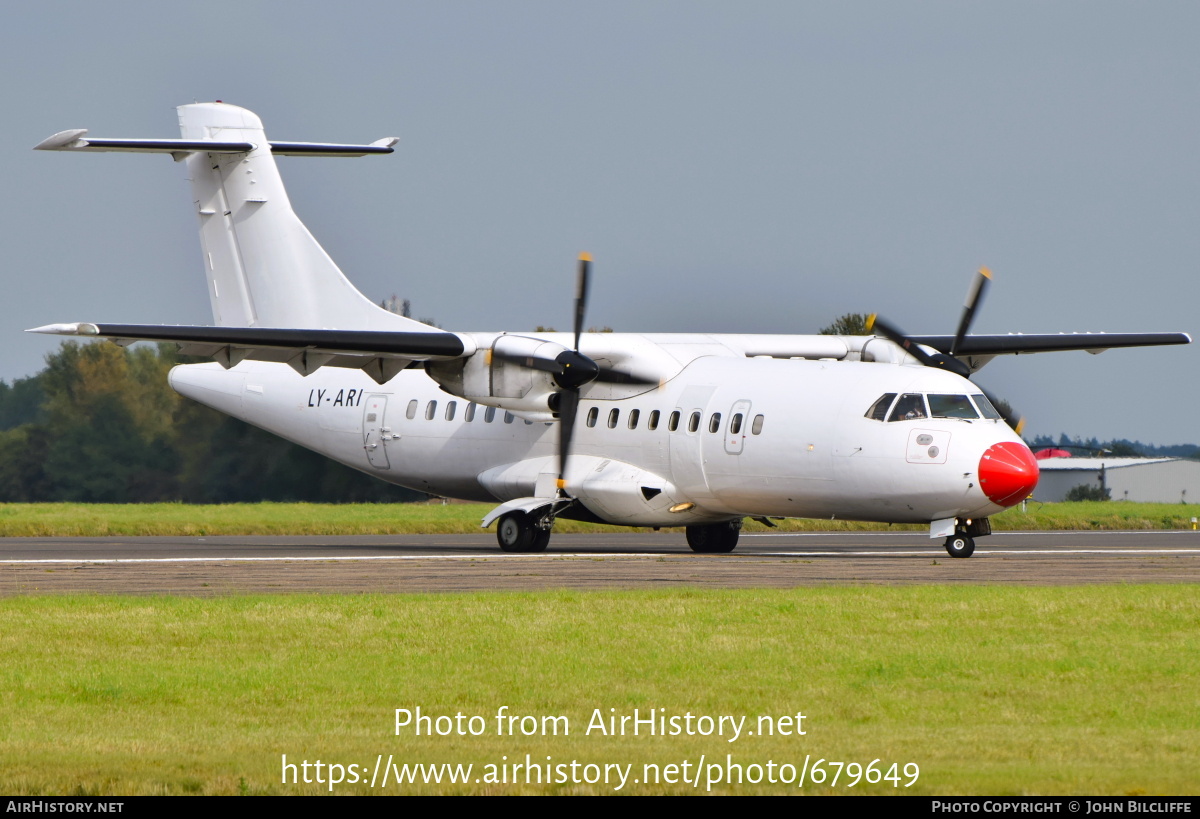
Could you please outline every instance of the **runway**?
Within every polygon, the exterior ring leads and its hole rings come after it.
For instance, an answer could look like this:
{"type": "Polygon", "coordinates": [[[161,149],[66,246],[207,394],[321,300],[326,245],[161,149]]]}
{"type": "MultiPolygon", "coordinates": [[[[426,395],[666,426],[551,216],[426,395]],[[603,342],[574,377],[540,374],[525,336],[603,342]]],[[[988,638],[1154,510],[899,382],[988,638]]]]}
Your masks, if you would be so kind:
{"type": "Polygon", "coordinates": [[[492,534],[323,537],[217,537],[9,538],[0,540],[0,596],[64,593],[214,595],[249,593],[382,593],[492,590],[657,588],[669,585],[708,588],[792,587],[832,584],[913,584],[928,583],[1050,585],[1113,583],[1200,583],[1200,531],[1096,532],[1006,532],[979,539],[972,559],[951,559],[938,542],[918,533],[744,533],[734,554],[697,556],[688,549],[680,532],[555,535],[548,552],[538,555],[501,554],[492,534]]]}

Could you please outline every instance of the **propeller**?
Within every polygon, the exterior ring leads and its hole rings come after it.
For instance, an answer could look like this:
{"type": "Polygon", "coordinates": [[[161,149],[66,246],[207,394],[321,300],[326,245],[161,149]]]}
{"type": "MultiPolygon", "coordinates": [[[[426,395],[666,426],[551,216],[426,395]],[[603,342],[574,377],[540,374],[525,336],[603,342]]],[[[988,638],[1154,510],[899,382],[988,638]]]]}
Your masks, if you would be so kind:
{"type": "Polygon", "coordinates": [[[514,355],[497,349],[494,354],[503,360],[550,374],[558,390],[549,398],[549,409],[559,416],[559,435],[558,444],[559,474],[557,486],[560,493],[564,492],[566,467],[570,452],[582,388],[593,382],[638,385],[659,384],[658,379],[648,379],[635,374],[604,367],[580,352],[581,337],[584,329],[590,280],[591,254],[584,253],[579,256],[577,272],[573,333],[574,349],[563,350],[552,358],[526,355],[514,355]]]}
{"type": "MultiPolygon", "coordinates": [[[[968,365],[956,357],[967,334],[992,277],[990,270],[984,266],[977,272],[970,285],[958,327],[948,353],[935,352],[931,353],[908,337],[903,331],[873,314],[867,319],[867,333],[876,333],[895,343],[925,366],[943,369],[969,379],[972,373],[968,365]]],[[[987,389],[975,384],[1011,428],[1020,435],[1026,421],[1018,413],[1001,411],[998,407],[1003,406],[987,389]]]]}

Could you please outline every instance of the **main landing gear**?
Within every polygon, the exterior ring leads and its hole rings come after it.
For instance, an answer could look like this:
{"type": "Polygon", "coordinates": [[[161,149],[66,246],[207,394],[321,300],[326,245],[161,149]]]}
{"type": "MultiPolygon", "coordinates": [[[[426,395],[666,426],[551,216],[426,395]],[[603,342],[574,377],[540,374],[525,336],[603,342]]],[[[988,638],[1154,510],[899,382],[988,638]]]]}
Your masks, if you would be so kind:
{"type": "Polygon", "coordinates": [[[949,555],[953,558],[969,558],[975,550],[975,538],[991,534],[990,520],[986,518],[955,520],[955,533],[945,540],[945,547],[949,555]]]}
{"type": "Polygon", "coordinates": [[[512,553],[540,553],[546,550],[550,540],[552,521],[548,515],[535,515],[519,511],[512,511],[500,518],[497,527],[497,540],[502,551],[512,553]]]}
{"type": "Polygon", "coordinates": [[[742,519],[715,524],[686,526],[686,535],[689,546],[695,553],[727,553],[733,551],[737,544],[740,531],[742,527],[742,519]]]}

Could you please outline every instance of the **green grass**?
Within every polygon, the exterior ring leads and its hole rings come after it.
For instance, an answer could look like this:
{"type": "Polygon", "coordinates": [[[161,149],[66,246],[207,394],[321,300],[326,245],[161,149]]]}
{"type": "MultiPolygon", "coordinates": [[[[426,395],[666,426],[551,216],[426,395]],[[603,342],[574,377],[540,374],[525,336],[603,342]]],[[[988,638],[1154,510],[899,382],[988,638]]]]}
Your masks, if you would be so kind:
{"type": "MultiPolygon", "coordinates": [[[[910,792],[929,794],[1193,794],[1200,790],[1200,601],[1193,587],[1155,585],[1021,589],[1005,587],[886,587],[654,592],[237,597],[219,598],[18,597],[0,600],[0,792],[14,794],[321,793],[325,785],[281,785],[281,758],[373,766],[378,753],[404,762],[496,764],[502,758],[632,764],[676,762],[733,755],[742,765],[826,760],[915,762],[921,776],[910,792]],[[800,737],[605,737],[581,733],[594,709],[704,715],[807,715],[800,737]],[[488,731],[479,737],[394,735],[394,709],[420,707],[429,714],[483,715],[488,731]],[[502,704],[518,715],[567,715],[571,736],[496,737],[494,715],[502,704]]],[[[412,787],[407,792],[610,793],[605,785],[475,785],[412,787]]],[[[848,787],[808,786],[805,793],[893,793],[892,785],[848,787]]],[[[793,787],[765,784],[717,788],[724,793],[791,793],[793,787]]],[[[630,786],[625,793],[693,792],[687,785],[630,786]]],[[[335,793],[367,793],[363,785],[341,785],[335,793]]]]}
{"type": "MultiPolygon", "coordinates": [[[[485,504],[287,504],[269,503],[212,505],[162,504],[136,504],[0,503],[0,537],[89,536],[340,535],[371,534],[458,534],[479,532],[479,521],[493,506],[485,504]]],[[[1190,529],[1192,517],[1200,516],[1200,505],[1108,502],[1048,504],[1029,503],[1027,513],[1016,507],[991,518],[995,530],[1126,529],[1190,529]]],[[[927,526],[899,526],[841,521],[791,519],[777,522],[781,531],[927,530],[927,526]]],[[[616,531],[607,527],[562,520],[556,524],[555,532],[616,531]]],[[[747,520],[747,531],[765,531],[763,525],[747,520]]]]}

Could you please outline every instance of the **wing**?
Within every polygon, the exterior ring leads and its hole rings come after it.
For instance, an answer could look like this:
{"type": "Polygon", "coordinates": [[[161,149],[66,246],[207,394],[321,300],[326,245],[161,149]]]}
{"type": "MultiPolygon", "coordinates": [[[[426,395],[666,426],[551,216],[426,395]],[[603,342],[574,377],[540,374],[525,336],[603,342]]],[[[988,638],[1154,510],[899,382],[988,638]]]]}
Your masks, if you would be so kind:
{"type": "MultiPolygon", "coordinates": [[[[954,356],[974,370],[978,370],[994,356],[1080,350],[1095,354],[1116,348],[1188,344],[1192,339],[1187,333],[1078,333],[972,335],[964,336],[954,356]]],[[[912,341],[943,353],[949,353],[955,340],[953,335],[910,336],[912,341]]]]}
{"type": "Polygon", "coordinates": [[[29,331],[48,334],[106,338],[123,345],[142,340],[178,343],[183,354],[212,358],[227,368],[248,359],[289,364],[303,376],[322,366],[362,369],[379,383],[384,383],[415,361],[455,359],[475,353],[475,344],[469,340],[450,332],[398,332],[190,326],[74,323],[46,325],[29,331]]]}

